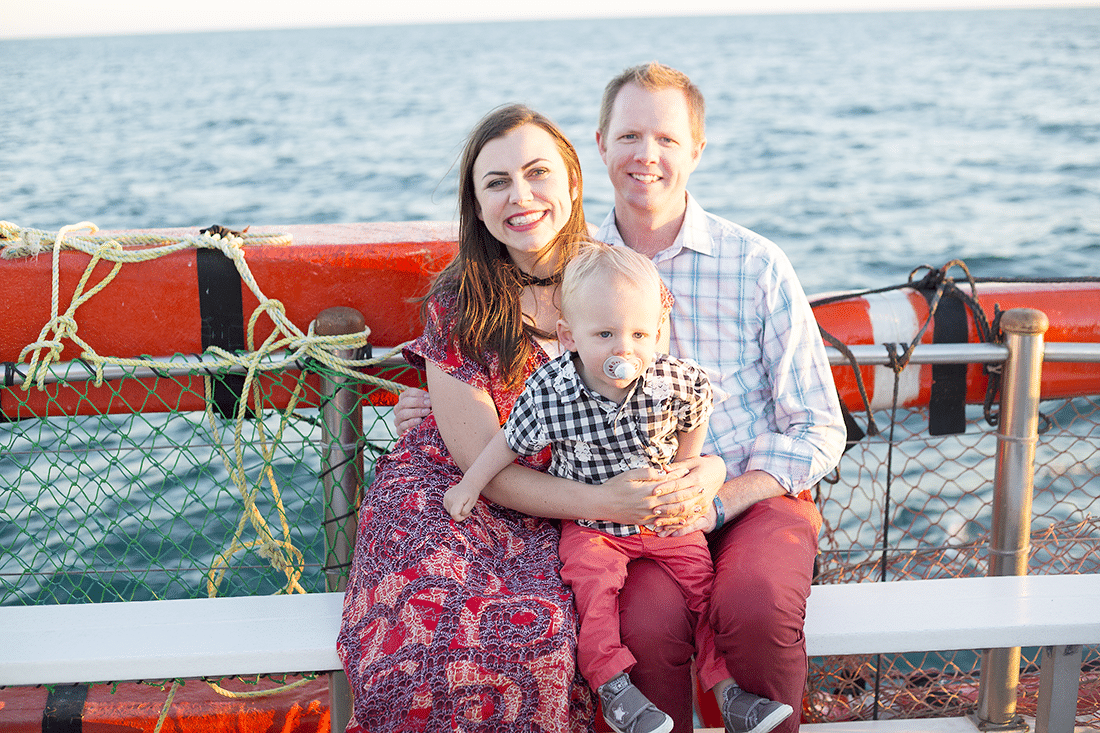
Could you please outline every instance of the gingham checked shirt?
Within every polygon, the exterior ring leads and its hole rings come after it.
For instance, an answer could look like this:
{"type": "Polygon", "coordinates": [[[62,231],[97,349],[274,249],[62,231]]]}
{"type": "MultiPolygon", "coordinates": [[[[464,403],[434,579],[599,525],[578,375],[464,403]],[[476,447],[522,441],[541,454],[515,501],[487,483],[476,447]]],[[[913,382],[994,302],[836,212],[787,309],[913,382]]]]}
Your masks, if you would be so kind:
{"type": "MultiPolygon", "coordinates": [[[[503,428],[508,444],[519,455],[532,456],[551,444],[551,475],[596,485],[629,469],[650,466],[664,467],[672,460],[678,447],[677,433],[697,429],[711,413],[711,387],[704,372],[693,364],[660,354],[652,365],[636,379],[620,404],[585,387],[576,369],[569,351],[532,373],[503,428]]],[[[638,525],[624,525],[612,522],[583,520],[578,523],[618,536],[628,536],[642,531],[638,525]]]]}
{"type": "MultiPolygon", "coordinates": [[[[654,262],[675,299],[671,315],[671,353],[696,361],[706,372],[713,386],[715,405],[703,451],[724,458],[730,478],[758,468],[774,476],[790,494],[810,488],[835,467],[844,448],[845,432],[832,376],[814,315],[787,257],[774,243],[736,224],[709,214],[688,194],[685,219],[674,244],[654,257],[654,262]]],[[[612,209],[595,238],[613,245],[624,245],[612,209]]]]}

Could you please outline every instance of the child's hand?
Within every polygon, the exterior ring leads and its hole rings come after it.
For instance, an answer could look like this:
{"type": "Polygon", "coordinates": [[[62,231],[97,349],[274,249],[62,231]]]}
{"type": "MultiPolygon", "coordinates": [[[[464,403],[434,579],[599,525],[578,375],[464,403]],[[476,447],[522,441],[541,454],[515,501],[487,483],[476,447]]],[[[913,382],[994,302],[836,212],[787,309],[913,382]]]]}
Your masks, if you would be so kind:
{"type": "Polygon", "coordinates": [[[467,481],[463,480],[447,489],[443,498],[444,507],[456,522],[461,522],[470,516],[477,502],[480,492],[473,491],[468,485],[467,481]]]}

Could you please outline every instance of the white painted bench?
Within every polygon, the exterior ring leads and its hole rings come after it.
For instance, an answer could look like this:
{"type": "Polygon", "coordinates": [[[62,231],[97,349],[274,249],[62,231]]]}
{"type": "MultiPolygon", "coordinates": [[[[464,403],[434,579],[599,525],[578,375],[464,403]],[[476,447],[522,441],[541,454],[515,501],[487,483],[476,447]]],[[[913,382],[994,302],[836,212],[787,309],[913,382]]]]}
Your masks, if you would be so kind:
{"type": "MultiPolygon", "coordinates": [[[[0,608],[0,686],[174,678],[284,672],[321,672],[341,669],[334,645],[340,618],[342,593],[302,595],[0,608]]],[[[1100,644],[1100,574],[952,579],[815,586],[809,600],[806,629],[808,653],[813,656],[1038,646],[1055,648],[1100,644]]],[[[1080,667],[1079,653],[1075,664],[1058,661],[1042,670],[1039,733],[1072,730],[1080,667]]],[[[922,729],[959,730],[965,721],[932,724],[922,721],[922,729]]],[[[842,726],[805,726],[805,730],[839,730],[842,726]]]]}

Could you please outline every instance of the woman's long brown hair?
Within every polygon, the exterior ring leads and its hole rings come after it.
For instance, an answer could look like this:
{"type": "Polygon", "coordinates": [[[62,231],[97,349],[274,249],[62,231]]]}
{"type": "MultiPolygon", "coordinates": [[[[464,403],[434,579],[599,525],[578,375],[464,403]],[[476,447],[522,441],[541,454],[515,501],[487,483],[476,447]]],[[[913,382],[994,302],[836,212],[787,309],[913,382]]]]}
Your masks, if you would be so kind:
{"type": "Polygon", "coordinates": [[[520,308],[521,283],[519,269],[513,264],[505,246],[490,233],[479,217],[473,179],[473,166],[484,145],[526,124],[533,124],[548,132],[555,141],[576,192],[569,218],[551,245],[561,248],[557,266],[559,273],[571,257],[578,243],[588,239],[582,203],[583,189],[579,159],[574,148],[554,123],[544,116],[522,105],[508,105],[495,110],[482,119],[469,136],[461,159],[459,175],[459,248],[455,259],[439,274],[424,304],[441,294],[452,293],[457,297],[456,307],[443,327],[449,341],[466,357],[485,367],[489,366],[488,353],[499,357],[500,376],[506,386],[513,388],[520,385],[524,377],[524,367],[532,352],[533,324],[526,322],[520,308]]]}

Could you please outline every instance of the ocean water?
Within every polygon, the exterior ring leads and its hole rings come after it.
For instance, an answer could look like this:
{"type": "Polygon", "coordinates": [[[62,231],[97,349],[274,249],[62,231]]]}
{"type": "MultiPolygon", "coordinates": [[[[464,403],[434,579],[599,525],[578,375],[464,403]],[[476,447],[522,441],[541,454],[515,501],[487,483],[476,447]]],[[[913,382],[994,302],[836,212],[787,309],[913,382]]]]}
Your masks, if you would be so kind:
{"type": "Polygon", "coordinates": [[[808,293],[899,283],[914,266],[964,259],[978,276],[1054,277],[1100,274],[1100,9],[716,17],[414,26],[127,37],[0,41],[0,78],[5,79],[0,127],[0,219],[45,230],[84,220],[109,228],[453,219],[455,212],[454,166],[465,134],[485,112],[503,103],[523,101],[558,121],[583,158],[586,215],[598,223],[610,208],[612,193],[593,141],[600,95],[606,80],[627,66],[656,59],[688,72],[708,98],[707,147],[689,188],[706,208],[771,237],[788,253],[808,293]]]}
{"type": "MultiPolygon", "coordinates": [[[[87,219],[104,229],[453,219],[455,212],[455,164],[465,135],[483,114],[502,103],[525,102],[555,119],[577,146],[586,176],[584,204],[590,220],[600,222],[613,196],[593,141],[599,102],[605,82],[625,67],[657,58],[689,73],[708,98],[707,147],[689,188],[706,208],[768,236],[788,253],[808,293],[902,283],[914,267],[963,259],[979,277],[1100,277],[1100,8],[1091,9],[725,17],[447,25],[45,40],[0,41],[0,219],[48,231],[87,219]]],[[[160,435],[159,428],[92,420],[62,424],[65,447],[38,436],[36,423],[12,423],[0,456],[0,483],[21,496],[0,519],[0,548],[35,538],[0,558],[0,585],[28,569],[35,575],[15,592],[26,599],[104,599],[190,594],[203,585],[196,570],[182,588],[113,575],[115,566],[142,568],[153,555],[163,567],[186,566],[184,545],[207,542],[193,554],[209,559],[233,531],[200,522],[236,522],[234,495],[215,455],[182,464],[173,438],[148,459],[140,451],[107,466],[74,442],[98,443],[100,431],[137,444],[160,435]],[[154,511],[146,520],[130,516],[130,496],[153,494],[154,511]],[[101,490],[82,487],[82,470],[121,477],[101,490]],[[201,497],[177,498],[177,472],[201,497]],[[78,576],[89,557],[106,570],[78,576]],[[52,455],[23,459],[40,444],[52,455]],[[167,519],[180,504],[194,507],[167,519]]],[[[317,550],[320,509],[316,497],[295,497],[300,545],[317,550]]],[[[983,480],[977,478],[935,492],[962,504],[983,480]]],[[[845,524],[848,539],[870,532],[864,518],[845,524]]]]}

